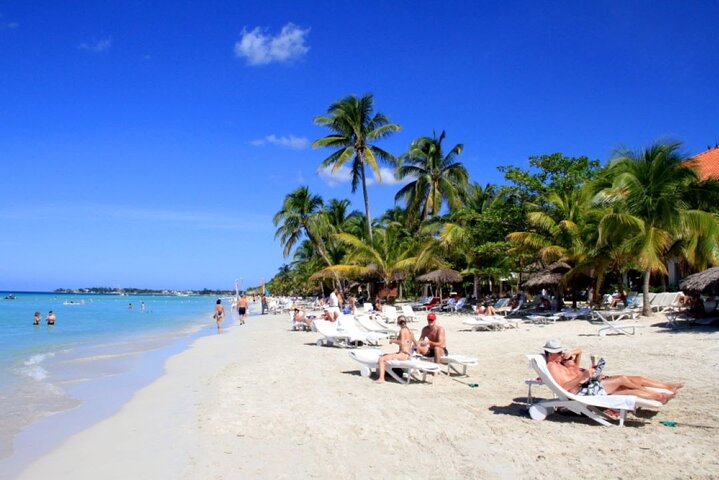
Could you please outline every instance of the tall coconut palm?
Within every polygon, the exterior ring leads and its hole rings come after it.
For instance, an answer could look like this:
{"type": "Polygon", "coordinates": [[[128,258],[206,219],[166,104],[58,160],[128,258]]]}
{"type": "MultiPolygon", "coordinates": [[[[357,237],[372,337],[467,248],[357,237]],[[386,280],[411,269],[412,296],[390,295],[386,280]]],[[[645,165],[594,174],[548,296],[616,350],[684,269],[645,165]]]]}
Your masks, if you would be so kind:
{"type": "Polygon", "coordinates": [[[460,204],[461,196],[468,182],[468,172],[461,162],[457,162],[456,158],[463,150],[463,144],[457,144],[445,155],[442,148],[442,143],[446,135],[444,130],[439,137],[421,137],[412,142],[408,152],[401,157],[400,165],[397,170],[397,174],[400,179],[408,178],[415,178],[399,190],[395,197],[395,201],[405,200],[409,211],[414,212],[419,211],[419,216],[422,220],[439,215],[442,205],[446,202],[452,209],[460,204]]]}
{"type": "Polygon", "coordinates": [[[328,255],[322,235],[323,220],[321,216],[323,201],[320,196],[311,194],[308,188],[303,186],[288,194],[285,198],[281,210],[276,213],[273,219],[274,226],[278,226],[274,238],[279,238],[283,245],[283,254],[285,259],[304,235],[310,240],[323,260],[328,265],[332,265],[328,255]]]}
{"type": "Polygon", "coordinates": [[[611,186],[600,191],[596,197],[597,201],[613,205],[612,210],[603,217],[599,224],[599,239],[601,244],[620,235],[627,250],[633,254],[634,261],[644,272],[643,292],[644,300],[643,315],[651,316],[651,306],[648,298],[650,277],[653,272],[666,273],[665,263],[671,247],[683,239],[708,239],[703,244],[709,248],[701,258],[696,258],[696,252],[686,259],[693,261],[706,261],[715,252],[718,227],[716,217],[705,211],[691,209],[687,200],[699,183],[695,172],[683,164],[687,158],[679,153],[679,143],[653,145],[638,152],[620,150],[608,166],[613,181],[611,186]]]}
{"type": "Polygon", "coordinates": [[[319,170],[332,166],[332,173],[351,161],[352,185],[352,193],[361,184],[363,194],[368,235],[372,240],[372,221],[370,213],[365,167],[369,166],[377,178],[381,180],[379,160],[392,164],[396,161],[391,154],[370,143],[384,138],[399,130],[401,126],[389,122],[388,118],[380,113],[373,113],[373,95],[366,95],[360,98],[353,96],[346,97],[332,104],[328,110],[328,115],[315,117],[314,121],[317,125],[326,126],[333,133],[315,141],[312,148],[325,147],[337,149],[320,164],[319,170]]]}

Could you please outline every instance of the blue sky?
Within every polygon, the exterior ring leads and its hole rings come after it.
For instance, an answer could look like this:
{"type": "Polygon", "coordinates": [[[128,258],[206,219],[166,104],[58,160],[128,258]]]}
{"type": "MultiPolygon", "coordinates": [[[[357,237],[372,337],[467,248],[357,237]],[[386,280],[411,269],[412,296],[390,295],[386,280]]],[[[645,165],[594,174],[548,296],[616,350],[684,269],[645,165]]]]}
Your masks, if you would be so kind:
{"type": "MultiPolygon", "coordinates": [[[[607,161],[618,146],[638,148],[663,139],[682,140],[686,153],[695,154],[716,143],[719,133],[719,42],[716,36],[718,1],[481,2],[351,1],[313,2],[222,1],[170,2],[0,1],[0,249],[0,290],[41,290],[62,287],[109,286],[160,288],[231,288],[236,278],[249,287],[273,276],[284,260],[270,220],[288,192],[303,184],[325,198],[348,198],[361,210],[361,194],[352,195],[346,179],[317,174],[317,166],[331,151],[309,149],[309,143],[327,133],[311,121],[344,95],[374,93],[376,108],[403,128],[380,146],[398,155],[417,137],[447,130],[446,144],[464,143],[462,157],[474,182],[502,183],[496,165],[527,165],[528,156],[557,152],[607,161]]],[[[388,182],[369,187],[373,216],[392,206],[398,185],[388,182]]]]}

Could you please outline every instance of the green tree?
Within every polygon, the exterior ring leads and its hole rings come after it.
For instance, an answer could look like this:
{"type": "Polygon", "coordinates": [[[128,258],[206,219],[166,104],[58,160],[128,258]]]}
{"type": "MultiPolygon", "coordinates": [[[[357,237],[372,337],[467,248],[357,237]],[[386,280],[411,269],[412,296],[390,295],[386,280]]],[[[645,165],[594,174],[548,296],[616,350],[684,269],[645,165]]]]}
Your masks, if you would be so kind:
{"type": "Polygon", "coordinates": [[[305,236],[310,240],[320,256],[327,265],[332,265],[323,238],[323,230],[327,230],[327,222],[322,213],[323,201],[320,196],[311,194],[308,188],[303,186],[288,194],[284,200],[282,209],[275,214],[273,222],[277,229],[274,238],[279,238],[283,245],[283,257],[288,257],[294,246],[305,236]]]}
{"type": "Polygon", "coordinates": [[[408,178],[415,178],[399,190],[395,197],[395,201],[405,200],[409,213],[419,212],[419,218],[425,220],[430,216],[435,218],[439,215],[442,205],[446,202],[450,208],[456,208],[460,203],[462,193],[468,183],[468,173],[461,162],[456,161],[456,157],[462,153],[463,144],[458,144],[451,148],[447,154],[443,153],[442,144],[446,134],[443,130],[439,137],[421,137],[412,142],[407,153],[402,156],[397,171],[397,176],[401,179],[408,178]]]}
{"type": "Polygon", "coordinates": [[[576,188],[594,177],[598,170],[600,165],[598,160],[590,160],[587,156],[575,157],[566,157],[561,153],[556,153],[549,155],[533,156],[529,157],[530,170],[524,170],[515,166],[502,166],[498,167],[508,181],[512,182],[513,186],[509,187],[515,193],[520,195],[522,201],[536,202],[540,198],[546,198],[547,194],[553,191],[561,195],[568,195],[576,188]]]}
{"type": "Polygon", "coordinates": [[[686,260],[698,268],[716,260],[716,243],[719,230],[716,217],[705,211],[692,208],[688,200],[694,197],[693,192],[701,185],[694,171],[684,165],[686,157],[679,153],[679,143],[663,144],[659,143],[637,152],[624,149],[617,152],[608,169],[611,179],[611,185],[601,190],[595,200],[613,207],[604,215],[599,224],[599,244],[613,241],[622,243],[634,258],[634,262],[644,271],[643,293],[644,299],[643,315],[651,316],[651,308],[648,296],[651,272],[666,273],[666,261],[671,251],[682,251],[686,260]]]}
{"type": "Polygon", "coordinates": [[[373,95],[366,95],[360,98],[353,96],[346,97],[332,104],[328,110],[328,115],[315,117],[314,122],[318,125],[327,127],[332,133],[314,142],[312,148],[325,147],[337,149],[320,164],[319,170],[332,166],[332,173],[351,161],[352,183],[352,193],[361,184],[363,194],[368,235],[372,239],[372,224],[367,187],[365,166],[369,166],[377,178],[381,181],[379,159],[393,165],[395,159],[391,154],[371,143],[384,138],[399,130],[401,126],[389,122],[388,118],[381,113],[373,113],[373,95]]]}

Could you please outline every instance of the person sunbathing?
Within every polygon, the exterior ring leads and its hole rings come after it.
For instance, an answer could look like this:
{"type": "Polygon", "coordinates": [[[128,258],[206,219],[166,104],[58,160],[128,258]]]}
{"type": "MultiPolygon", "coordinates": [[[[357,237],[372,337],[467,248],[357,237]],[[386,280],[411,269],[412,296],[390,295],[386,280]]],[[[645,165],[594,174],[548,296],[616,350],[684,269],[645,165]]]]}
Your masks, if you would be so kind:
{"type": "Polygon", "coordinates": [[[293,320],[293,325],[304,324],[311,328],[313,319],[308,319],[304,311],[298,308],[294,308],[294,313],[292,318],[293,320]]]}
{"type": "Polygon", "coordinates": [[[579,348],[565,353],[558,340],[551,340],[545,343],[544,349],[548,370],[557,382],[567,391],[582,396],[607,395],[607,394],[632,395],[646,399],[659,401],[665,405],[684,385],[680,383],[672,384],[661,382],[640,376],[617,375],[609,376],[597,374],[595,365],[583,370],[580,366],[582,352],[579,348]],[[649,388],[660,388],[669,392],[658,392],[649,388]]]}
{"type": "Polygon", "coordinates": [[[392,354],[386,354],[379,357],[378,364],[378,378],[374,383],[383,383],[386,369],[386,363],[391,360],[408,360],[410,357],[412,349],[419,347],[413,333],[406,325],[406,320],[402,318],[403,319],[398,319],[398,325],[401,327],[397,338],[389,340],[389,342],[399,345],[399,352],[392,354]]]}
{"type": "Polygon", "coordinates": [[[486,302],[481,305],[477,305],[476,311],[477,315],[483,316],[490,315],[496,315],[497,313],[494,307],[486,302]]]}

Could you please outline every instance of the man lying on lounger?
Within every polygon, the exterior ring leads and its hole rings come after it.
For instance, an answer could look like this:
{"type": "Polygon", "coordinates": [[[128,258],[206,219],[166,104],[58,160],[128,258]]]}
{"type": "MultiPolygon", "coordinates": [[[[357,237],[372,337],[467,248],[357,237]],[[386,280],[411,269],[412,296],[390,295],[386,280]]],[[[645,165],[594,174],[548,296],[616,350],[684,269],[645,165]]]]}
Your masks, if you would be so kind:
{"type": "Polygon", "coordinates": [[[427,315],[427,325],[421,331],[419,343],[417,348],[417,352],[425,357],[434,358],[434,363],[440,363],[441,357],[448,354],[446,346],[445,329],[436,323],[436,316],[434,312],[427,315]]]}
{"type": "Polygon", "coordinates": [[[392,354],[386,354],[379,357],[378,364],[378,378],[374,383],[382,383],[385,381],[384,377],[386,369],[386,362],[393,360],[407,360],[410,358],[412,349],[417,347],[417,342],[411,330],[406,325],[406,320],[403,318],[399,318],[398,323],[400,330],[397,339],[391,339],[389,343],[394,343],[399,345],[399,352],[392,354]]]}
{"type": "Polygon", "coordinates": [[[669,384],[653,380],[645,377],[618,375],[612,376],[598,375],[597,366],[591,366],[585,370],[579,367],[582,351],[577,349],[565,353],[558,340],[549,340],[544,344],[544,349],[548,370],[556,381],[566,390],[577,395],[585,396],[615,394],[622,395],[632,395],[651,400],[655,400],[666,404],[684,384],[669,384]],[[647,387],[664,389],[671,393],[662,393],[651,390],[647,387]]]}

